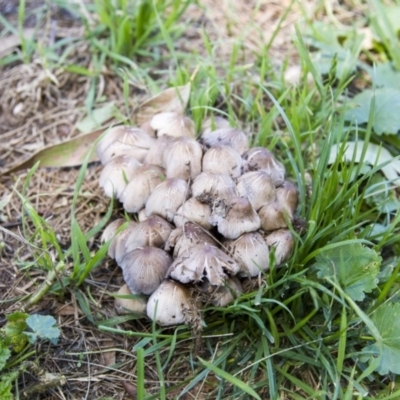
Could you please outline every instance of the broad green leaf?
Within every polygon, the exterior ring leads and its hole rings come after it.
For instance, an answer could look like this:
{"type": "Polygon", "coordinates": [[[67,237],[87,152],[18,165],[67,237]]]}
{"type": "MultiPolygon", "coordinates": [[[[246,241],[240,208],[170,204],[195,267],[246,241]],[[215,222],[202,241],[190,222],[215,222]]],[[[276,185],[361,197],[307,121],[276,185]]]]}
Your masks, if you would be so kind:
{"type": "MultiPolygon", "coordinates": [[[[95,141],[107,128],[103,128],[81,136],[72,139],[59,144],[49,146],[39,151],[28,159],[6,171],[2,174],[6,175],[21,170],[31,168],[40,160],[40,167],[72,167],[81,165],[84,160],[87,153],[92,148],[95,141]]],[[[96,152],[92,151],[89,162],[97,161],[98,159],[96,152]]]]}
{"type": "Polygon", "coordinates": [[[385,303],[374,312],[371,318],[372,322],[374,323],[380,334],[382,341],[365,347],[362,352],[372,360],[378,358],[379,362],[377,370],[381,375],[386,375],[390,372],[400,375],[400,303],[385,303]]]}
{"type": "Polygon", "coordinates": [[[11,353],[8,347],[4,343],[0,341],[0,370],[1,372],[4,367],[11,354],[11,353]]]}
{"type": "Polygon", "coordinates": [[[83,133],[89,133],[94,130],[100,128],[104,123],[108,121],[114,116],[115,112],[115,106],[113,102],[110,102],[105,104],[100,108],[92,110],[90,114],[83,119],[78,123],[76,124],[76,128],[83,133]]]}
{"type": "Polygon", "coordinates": [[[384,63],[378,63],[373,72],[372,78],[374,83],[377,87],[383,87],[395,89],[400,90],[400,72],[396,71],[393,67],[392,62],[388,62],[384,63]]]}
{"type": "Polygon", "coordinates": [[[191,87],[190,83],[183,86],[169,88],[162,92],[139,105],[134,112],[133,118],[136,124],[140,125],[149,120],[156,114],[162,112],[174,112],[183,113],[187,106],[189,100],[191,87]]]}
{"type": "Polygon", "coordinates": [[[383,87],[381,88],[365,90],[353,98],[349,106],[353,105],[354,108],[349,108],[345,114],[345,119],[357,123],[358,125],[368,123],[372,105],[374,102],[374,106],[372,116],[372,125],[374,130],[378,135],[385,134],[396,134],[400,129],[400,90],[394,88],[383,87]]]}
{"type": "Polygon", "coordinates": [[[6,337],[9,341],[14,351],[18,353],[23,350],[28,341],[27,337],[24,332],[27,326],[26,321],[28,314],[18,311],[13,313],[6,316],[8,322],[6,324],[4,328],[4,332],[6,337]]]}
{"type": "Polygon", "coordinates": [[[234,385],[238,387],[239,389],[248,394],[254,398],[258,400],[261,400],[260,396],[250,387],[245,383],[244,382],[225,371],[202,359],[202,358],[198,357],[201,363],[206,367],[212,371],[218,376],[224,379],[234,385]]]}
{"type": "Polygon", "coordinates": [[[18,373],[17,371],[13,371],[6,374],[2,374],[0,378],[0,399],[3,400],[11,400],[15,399],[11,391],[12,389],[12,384],[14,380],[18,378],[18,373]]]}
{"type": "Polygon", "coordinates": [[[313,267],[318,271],[317,276],[321,279],[328,278],[337,281],[348,295],[355,301],[362,301],[367,293],[371,292],[377,285],[377,276],[380,270],[381,258],[374,250],[365,247],[357,243],[355,244],[347,244],[337,248],[325,251],[317,255],[315,263],[313,267]]]}
{"type": "MultiPolygon", "coordinates": [[[[343,161],[350,162],[354,159],[356,163],[362,162],[374,166],[378,166],[386,164],[380,168],[385,177],[390,181],[397,185],[400,185],[400,181],[399,177],[400,173],[400,160],[394,158],[388,150],[380,146],[370,143],[367,145],[367,149],[364,157],[362,160],[364,141],[360,140],[355,142],[346,142],[346,148],[343,157],[343,161]]],[[[343,144],[341,143],[332,146],[328,164],[334,163],[343,144]]]]}
{"type": "Polygon", "coordinates": [[[33,314],[26,319],[27,324],[32,331],[33,332],[25,332],[28,336],[31,343],[35,343],[37,339],[46,339],[51,341],[51,343],[56,344],[60,334],[59,328],[55,326],[56,322],[55,318],[51,316],[46,316],[35,314],[33,314]]]}

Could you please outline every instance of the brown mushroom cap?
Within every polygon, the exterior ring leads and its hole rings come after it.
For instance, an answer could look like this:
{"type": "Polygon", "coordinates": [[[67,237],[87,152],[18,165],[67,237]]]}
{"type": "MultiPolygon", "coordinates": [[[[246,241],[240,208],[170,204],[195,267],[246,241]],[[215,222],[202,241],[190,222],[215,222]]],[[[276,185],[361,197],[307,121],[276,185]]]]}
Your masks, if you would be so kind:
{"type": "Polygon", "coordinates": [[[232,128],[222,128],[214,131],[208,132],[204,132],[201,136],[201,140],[206,146],[210,147],[218,145],[225,145],[230,147],[236,150],[240,154],[242,154],[249,149],[248,138],[245,132],[238,129],[232,128]]]}
{"type": "Polygon", "coordinates": [[[165,135],[156,139],[154,144],[149,150],[144,160],[144,164],[152,164],[160,166],[163,166],[163,153],[176,138],[172,136],[165,135]]]}
{"type": "Polygon", "coordinates": [[[172,262],[172,259],[167,252],[161,249],[149,246],[144,246],[127,253],[123,258],[120,264],[123,272],[124,279],[128,287],[133,292],[148,295],[154,292],[164,279],[167,271],[172,262]]]}
{"type": "Polygon", "coordinates": [[[292,233],[287,229],[280,229],[270,233],[270,234],[265,237],[266,243],[271,247],[275,247],[275,262],[278,267],[280,265],[289,259],[292,254],[294,247],[294,239],[292,233]]]}
{"type": "Polygon", "coordinates": [[[121,296],[115,298],[114,302],[114,306],[118,314],[126,314],[131,313],[144,314],[146,313],[147,299],[143,296],[142,296],[137,293],[132,293],[125,283],[117,292],[117,296],[121,296]]]}
{"type": "Polygon", "coordinates": [[[292,182],[288,181],[284,181],[281,187],[277,188],[276,192],[277,202],[281,203],[288,212],[290,216],[295,212],[297,207],[299,194],[296,186],[292,182]]]}
{"type": "Polygon", "coordinates": [[[167,276],[184,283],[195,282],[201,282],[207,279],[213,285],[221,286],[230,275],[235,275],[240,269],[235,261],[221,250],[216,247],[209,244],[199,244],[180,254],[175,260],[167,272],[167,276]]]}
{"type": "Polygon", "coordinates": [[[187,222],[192,222],[208,230],[212,228],[212,225],[208,222],[211,215],[211,210],[208,204],[203,203],[199,202],[195,197],[191,197],[178,209],[174,218],[174,223],[178,228],[187,222]]]}
{"type": "Polygon", "coordinates": [[[261,208],[258,212],[261,222],[261,228],[265,231],[271,231],[282,228],[287,228],[288,226],[287,220],[292,218],[292,215],[286,209],[282,204],[276,201],[265,205],[261,208]]]}
{"type": "Polygon", "coordinates": [[[220,146],[214,146],[208,149],[204,154],[202,162],[202,171],[205,172],[219,173],[228,175],[235,179],[241,175],[242,159],[240,155],[237,151],[232,148],[228,146],[220,146]]]}

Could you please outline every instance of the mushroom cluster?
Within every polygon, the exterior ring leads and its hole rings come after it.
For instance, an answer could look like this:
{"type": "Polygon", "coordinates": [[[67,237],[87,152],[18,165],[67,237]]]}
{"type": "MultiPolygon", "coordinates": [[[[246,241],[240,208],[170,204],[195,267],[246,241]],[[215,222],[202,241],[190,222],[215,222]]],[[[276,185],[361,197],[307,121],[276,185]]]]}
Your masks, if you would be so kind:
{"type": "Polygon", "coordinates": [[[151,120],[140,127],[118,126],[111,129],[104,135],[97,148],[98,155],[104,166],[99,181],[107,196],[118,198],[127,213],[136,214],[130,221],[123,218],[113,221],[103,232],[102,240],[110,242],[108,253],[121,268],[126,285],[121,292],[124,298],[127,293],[138,295],[118,303],[117,309],[145,313],[160,325],[189,324],[199,310],[193,293],[203,293],[207,303],[223,307],[243,292],[242,284],[244,280],[256,277],[268,270],[272,259],[278,267],[290,257],[293,247],[293,238],[288,225],[296,210],[298,199],[298,188],[285,178],[285,168],[268,149],[257,147],[249,149],[248,138],[244,131],[230,127],[227,120],[217,117],[204,121],[200,137],[196,141],[194,123],[190,118],[178,113],[166,112],[154,115],[151,120]]]}

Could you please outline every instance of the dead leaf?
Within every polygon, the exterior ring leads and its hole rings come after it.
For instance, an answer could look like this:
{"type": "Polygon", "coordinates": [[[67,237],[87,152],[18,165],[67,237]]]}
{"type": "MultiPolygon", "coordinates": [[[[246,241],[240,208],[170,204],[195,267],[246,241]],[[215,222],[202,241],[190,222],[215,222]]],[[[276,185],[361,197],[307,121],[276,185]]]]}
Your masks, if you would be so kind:
{"type": "Polygon", "coordinates": [[[21,170],[31,168],[40,160],[40,167],[73,167],[81,165],[85,158],[89,150],[92,150],[89,160],[89,162],[97,161],[98,159],[97,155],[93,148],[93,145],[96,140],[107,128],[102,128],[87,134],[77,137],[59,144],[49,146],[39,151],[28,159],[4,172],[0,175],[6,175],[21,170]]]}
{"type": "Polygon", "coordinates": [[[124,388],[127,393],[133,400],[137,400],[137,391],[136,386],[128,382],[122,381],[122,384],[124,388]]]}
{"type": "MultiPolygon", "coordinates": [[[[21,44],[21,35],[17,34],[19,35],[11,35],[7,37],[1,39],[0,52],[0,58],[1,58],[13,52],[15,48],[21,44]]],[[[35,30],[32,28],[27,28],[23,30],[23,37],[26,39],[31,39],[33,36],[35,30]]]]}
{"type": "Polygon", "coordinates": [[[102,126],[104,123],[112,118],[115,112],[115,106],[114,102],[109,102],[104,104],[99,108],[92,110],[92,112],[76,124],[76,128],[83,133],[88,133],[102,126]]]}
{"type": "Polygon", "coordinates": [[[187,106],[189,101],[191,86],[189,82],[187,85],[171,88],[169,88],[139,105],[133,113],[133,119],[136,124],[141,125],[152,118],[156,114],[162,112],[176,112],[183,113],[187,106]]]}
{"type": "MultiPolygon", "coordinates": [[[[113,349],[109,351],[105,350],[101,352],[100,357],[100,364],[107,367],[114,365],[116,362],[116,353],[113,349]]],[[[115,342],[112,340],[107,340],[102,343],[102,347],[116,348],[115,347],[115,342]]]]}

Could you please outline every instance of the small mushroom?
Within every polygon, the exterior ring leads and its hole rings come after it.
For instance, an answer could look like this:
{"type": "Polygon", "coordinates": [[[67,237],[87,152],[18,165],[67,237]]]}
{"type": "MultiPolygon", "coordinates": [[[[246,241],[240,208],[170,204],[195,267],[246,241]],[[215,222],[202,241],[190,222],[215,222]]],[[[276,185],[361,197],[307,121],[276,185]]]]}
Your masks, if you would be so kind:
{"type": "Polygon", "coordinates": [[[172,221],[178,209],[186,200],[190,195],[190,190],[186,181],[178,178],[171,178],[165,180],[157,186],[149,197],[146,206],[146,215],[148,216],[156,214],[161,216],[167,220],[172,221]]]}
{"type": "Polygon", "coordinates": [[[292,217],[291,213],[284,207],[284,205],[276,201],[265,205],[261,208],[258,212],[261,222],[261,228],[265,231],[271,231],[282,228],[288,228],[288,222],[292,217]]]}
{"type": "Polygon", "coordinates": [[[220,208],[214,212],[211,218],[211,222],[217,225],[218,231],[220,233],[226,238],[231,239],[235,239],[245,233],[254,231],[260,228],[261,224],[260,219],[248,199],[244,197],[232,197],[234,198],[229,198],[224,202],[226,209],[220,208]]]}
{"type": "Polygon", "coordinates": [[[111,159],[117,156],[126,155],[132,156],[142,163],[149,150],[155,142],[155,139],[139,128],[127,126],[118,126],[111,129],[101,142],[100,141],[97,147],[97,153],[103,165],[107,164],[111,159]]]}
{"type": "Polygon", "coordinates": [[[229,121],[229,120],[223,117],[219,116],[213,116],[215,115],[208,117],[202,122],[202,129],[201,133],[202,135],[210,132],[213,131],[226,128],[231,128],[229,121]]]}
{"type": "Polygon", "coordinates": [[[168,326],[180,324],[187,324],[191,322],[196,312],[195,306],[193,301],[191,298],[189,290],[182,285],[171,280],[164,280],[161,284],[150,297],[147,304],[147,314],[150,319],[155,320],[156,323],[162,326],[168,326]]]}
{"type": "Polygon", "coordinates": [[[136,158],[125,155],[115,157],[106,164],[101,173],[99,180],[99,184],[103,189],[107,197],[112,197],[114,195],[119,198],[130,180],[131,180],[135,171],[142,165],[136,158]]]}
{"type": "Polygon", "coordinates": [[[215,246],[208,244],[199,244],[180,254],[175,260],[167,272],[167,277],[170,277],[183,283],[209,281],[211,285],[221,286],[230,275],[234,275],[238,273],[240,268],[236,262],[229,256],[215,246]]]}
{"type": "Polygon", "coordinates": [[[156,131],[156,136],[158,137],[166,135],[177,137],[184,136],[192,138],[195,138],[195,126],[193,121],[188,117],[180,113],[176,112],[165,112],[154,115],[150,122],[150,127],[156,131]]]}
{"type": "Polygon", "coordinates": [[[140,167],[134,172],[132,178],[125,188],[120,197],[120,200],[123,204],[124,209],[128,212],[135,213],[139,212],[145,205],[151,193],[165,178],[165,173],[164,169],[156,165],[147,164],[140,167]]]}
{"type": "Polygon", "coordinates": [[[145,246],[129,252],[124,256],[120,264],[123,272],[124,279],[128,287],[132,292],[149,295],[154,292],[164,279],[168,269],[172,263],[172,259],[167,252],[161,249],[149,246],[145,246]]]}
{"type": "Polygon", "coordinates": [[[244,174],[237,179],[237,189],[240,196],[247,197],[255,210],[259,210],[262,206],[267,204],[275,200],[276,194],[276,190],[272,180],[270,176],[267,172],[263,171],[251,171],[244,174]]]}
{"type": "Polygon", "coordinates": [[[285,168],[282,163],[278,161],[268,149],[259,147],[252,148],[242,155],[243,161],[243,172],[262,170],[269,173],[275,186],[277,187],[283,184],[285,177],[285,168]]]}
{"type": "Polygon", "coordinates": [[[186,137],[179,137],[174,140],[165,150],[163,154],[163,165],[165,166],[167,178],[180,178],[186,180],[192,180],[201,173],[201,163],[203,154],[202,147],[196,140],[186,137]]]}
{"type": "Polygon", "coordinates": [[[127,223],[127,220],[123,218],[118,218],[120,219],[115,220],[108,225],[103,232],[101,237],[101,241],[102,243],[107,242],[111,240],[108,250],[108,255],[109,257],[114,259],[115,255],[115,247],[116,241],[115,243],[114,239],[117,234],[118,229],[125,223],[127,223]]]}
{"type": "Polygon", "coordinates": [[[131,229],[125,243],[125,251],[128,252],[140,247],[146,246],[163,247],[171,233],[173,229],[172,225],[161,217],[157,215],[152,215],[145,220],[138,223],[135,227],[131,229]]]}
{"type": "Polygon", "coordinates": [[[120,263],[122,259],[125,255],[126,254],[125,245],[129,235],[130,235],[131,231],[135,229],[137,225],[138,224],[134,221],[129,221],[126,228],[118,233],[114,238],[109,248],[109,252],[113,250],[114,257],[117,264],[120,265],[120,263]]]}
{"type": "Polygon", "coordinates": [[[288,181],[284,181],[281,187],[277,188],[276,192],[277,202],[281,203],[285,209],[289,212],[289,216],[295,213],[297,206],[299,194],[297,188],[292,182],[288,181]]]}
{"type": "Polygon", "coordinates": [[[223,128],[210,132],[206,132],[201,135],[201,140],[206,146],[210,147],[218,145],[225,145],[230,147],[237,151],[240,154],[242,154],[249,149],[248,138],[245,132],[238,129],[232,128],[223,128]]]}
{"type": "Polygon", "coordinates": [[[215,246],[217,245],[215,241],[212,237],[207,231],[200,227],[192,223],[187,223],[182,226],[172,231],[167,241],[164,249],[168,251],[172,248],[174,248],[173,257],[175,258],[177,257],[192,247],[199,244],[209,244],[215,246]]]}
{"type": "Polygon", "coordinates": [[[149,217],[146,216],[145,208],[143,208],[137,213],[137,217],[139,222],[143,222],[145,220],[149,218],[149,217]]]}
{"type": "Polygon", "coordinates": [[[237,151],[230,147],[225,145],[226,146],[214,146],[208,149],[205,153],[203,157],[202,164],[202,172],[208,172],[226,174],[234,178],[241,176],[242,159],[240,155],[237,151]]]}
{"type": "Polygon", "coordinates": [[[210,303],[217,307],[224,307],[231,303],[243,293],[243,289],[241,284],[239,280],[235,277],[231,277],[225,281],[223,285],[219,286],[213,286],[208,282],[203,282],[201,285],[201,289],[207,296],[206,303],[212,302],[210,303]]]}
{"type": "Polygon", "coordinates": [[[271,249],[271,247],[275,248],[275,263],[277,267],[286,261],[291,257],[294,247],[294,241],[292,233],[287,229],[281,229],[270,233],[270,234],[265,237],[266,242],[271,249]]]}
{"type": "Polygon", "coordinates": [[[197,176],[193,182],[192,187],[192,193],[195,198],[201,202],[205,203],[212,204],[217,200],[221,200],[232,197],[237,196],[237,191],[236,186],[232,178],[228,175],[224,174],[220,174],[208,172],[203,172],[197,176]]]}
{"type": "Polygon", "coordinates": [[[117,296],[114,301],[114,306],[118,314],[130,314],[128,313],[144,314],[146,313],[147,299],[143,296],[136,293],[131,292],[125,283],[118,291],[116,295],[117,296]]]}
{"type": "Polygon", "coordinates": [[[211,215],[211,210],[208,204],[199,202],[195,197],[191,197],[184,203],[182,205],[177,211],[173,221],[178,228],[187,222],[192,222],[208,230],[212,228],[212,225],[208,222],[211,215]]]}
{"type": "Polygon", "coordinates": [[[269,266],[269,249],[266,242],[260,233],[256,232],[242,234],[237,240],[227,240],[223,243],[226,250],[239,265],[241,269],[238,276],[249,277],[254,277],[260,274],[260,272],[268,270],[269,266]]]}
{"type": "Polygon", "coordinates": [[[172,136],[165,135],[158,138],[153,145],[149,150],[144,160],[144,164],[152,164],[157,165],[163,167],[163,153],[170,145],[176,138],[172,136]]]}

